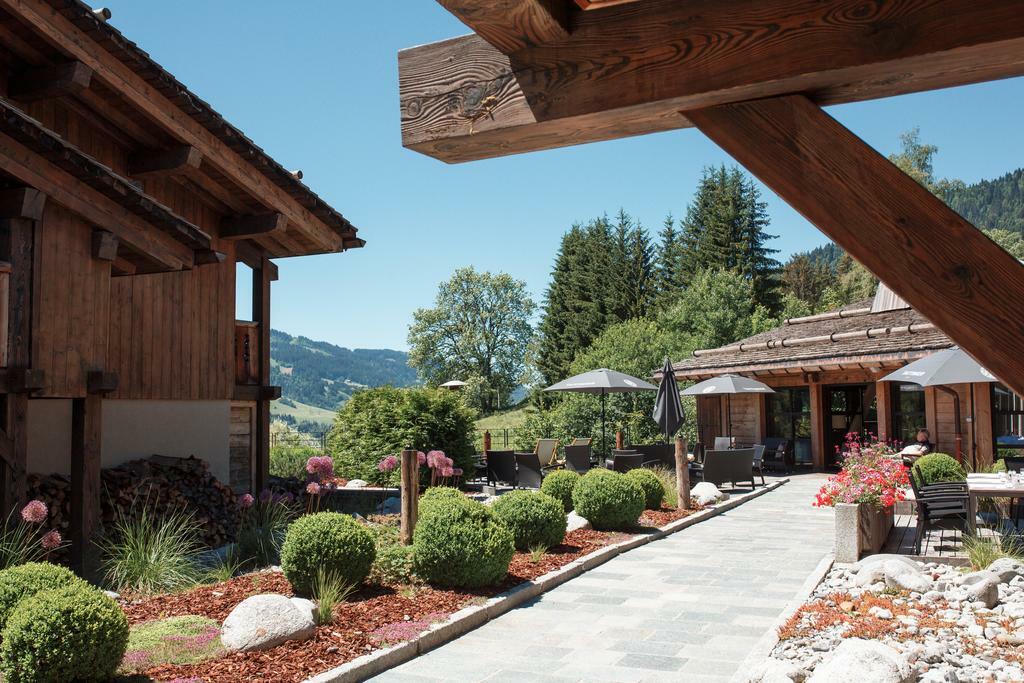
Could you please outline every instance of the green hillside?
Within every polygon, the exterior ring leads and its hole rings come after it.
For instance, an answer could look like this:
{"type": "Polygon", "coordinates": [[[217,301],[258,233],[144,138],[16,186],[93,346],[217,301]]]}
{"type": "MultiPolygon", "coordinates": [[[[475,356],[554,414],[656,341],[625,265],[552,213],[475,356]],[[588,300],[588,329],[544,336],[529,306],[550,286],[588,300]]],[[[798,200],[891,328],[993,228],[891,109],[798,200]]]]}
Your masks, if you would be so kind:
{"type": "Polygon", "coordinates": [[[985,229],[1002,229],[1024,234],[1024,167],[992,180],[985,180],[948,193],[946,199],[948,204],[977,227],[985,229]]]}

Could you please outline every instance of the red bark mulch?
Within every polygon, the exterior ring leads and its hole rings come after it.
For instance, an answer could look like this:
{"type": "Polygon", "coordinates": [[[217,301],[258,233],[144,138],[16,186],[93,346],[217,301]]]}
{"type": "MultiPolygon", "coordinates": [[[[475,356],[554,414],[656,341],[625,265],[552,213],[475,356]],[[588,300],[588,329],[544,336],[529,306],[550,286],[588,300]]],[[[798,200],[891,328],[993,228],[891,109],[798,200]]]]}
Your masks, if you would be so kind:
{"type": "Polygon", "coordinates": [[[185,592],[152,596],[123,596],[120,602],[130,624],[175,616],[200,615],[222,622],[235,606],[246,598],[254,595],[266,593],[279,593],[291,597],[293,593],[291,586],[280,572],[263,571],[234,578],[226,582],[194,588],[185,592]]]}
{"type": "Polygon", "coordinates": [[[657,510],[644,510],[639,521],[641,527],[661,527],[678,520],[687,517],[696,510],[685,510],[677,508],[668,507],[663,505],[657,510]]]}
{"type": "Polygon", "coordinates": [[[561,567],[612,542],[612,537],[609,533],[579,529],[566,533],[562,544],[549,548],[536,562],[528,552],[516,552],[510,564],[508,576],[504,584],[505,587],[510,587],[526,581],[532,580],[561,567]]]}

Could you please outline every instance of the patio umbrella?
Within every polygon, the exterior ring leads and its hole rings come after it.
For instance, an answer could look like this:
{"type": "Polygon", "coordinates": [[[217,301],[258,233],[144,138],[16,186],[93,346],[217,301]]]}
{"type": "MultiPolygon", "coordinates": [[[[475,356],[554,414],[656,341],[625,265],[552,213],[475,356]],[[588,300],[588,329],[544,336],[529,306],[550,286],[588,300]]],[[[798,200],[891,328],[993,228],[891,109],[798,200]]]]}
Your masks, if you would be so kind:
{"type": "Polygon", "coordinates": [[[683,395],[703,396],[716,395],[725,395],[727,399],[728,431],[731,438],[731,395],[755,393],[776,393],[769,386],[757,380],[734,374],[724,374],[695,384],[683,391],[683,395]]]}
{"type": "Polygon", "coordinates": [[[678,386],[669,358],[666,357],[662,372],[662,380],[658,386],[656,402],[653,410],[652,417],[666,437],[666,442],[685,422],[685,416],[682,406],[678,386]]]}
{"type": "Polygon", "coordinates": [[[657,391],[657,387],[641,379],[608,369],[597,369],[580,374],[547,387],[544,391],[555,391],[597,394],[601,395],[602,443],[606,442],[605,435],[606,397],[607,393],[621,393],[641,391],[657,391]]]}
{"type": "MultiPolygon", "coordinates": [[[[882,381],[918,384],[922,386],[933,386],[951,395],[954,401],[955,423],[955,437],[957,449],[957,457],[962,463],[962,433],[960,423],[960,413],[959,394],[947,385],[966,383],[970,385],[971,409],[972,421],[974,414],[974,403],[973,384],[977,382],[995,382],[999,380],[968,354],[958,347],[952,347],[923,357],[883,377],[882,381]]],[[[972,444],[972,463],[975,456],[975,450],[972,444]]]]}

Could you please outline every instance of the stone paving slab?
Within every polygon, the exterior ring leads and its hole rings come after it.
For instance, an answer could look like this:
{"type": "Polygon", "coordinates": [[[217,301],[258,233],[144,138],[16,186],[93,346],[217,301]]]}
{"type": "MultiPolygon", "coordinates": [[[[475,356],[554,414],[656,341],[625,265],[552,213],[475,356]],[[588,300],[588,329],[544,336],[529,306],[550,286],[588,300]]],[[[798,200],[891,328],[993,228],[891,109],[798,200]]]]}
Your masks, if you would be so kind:
{"type": "Polygon", "coordinates": [[[787,604],[797,596],[806,579],[833,548],[832,510],[814,508],[810,504],[824,478],[818,475],[801,475],[774,491],[678,533],[618,556],[604,565],[519,606],[466,635],[370,680],[380,683],[494,682],[507,681],[566,683],[572,681],[639,683],[650,681],[725,682],[736,672],[749,651],[773,626],[787,604]]]}

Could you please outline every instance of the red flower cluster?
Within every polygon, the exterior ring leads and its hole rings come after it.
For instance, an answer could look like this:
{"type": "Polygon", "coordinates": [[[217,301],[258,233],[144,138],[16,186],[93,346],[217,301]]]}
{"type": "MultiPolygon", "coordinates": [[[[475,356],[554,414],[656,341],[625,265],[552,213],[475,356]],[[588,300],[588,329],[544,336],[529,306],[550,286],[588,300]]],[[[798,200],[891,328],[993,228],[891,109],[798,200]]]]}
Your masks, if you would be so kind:
{"type": "Polygon", "coordinates": [[[814,506],[833,506],[839,503],[862,503],[881,508],[889,508],[905,498],[905,491],[909,483],[908,471],[899,458],[893,456],[891,447],[874,439],[865,443],[857,436],[847,436],[847,452],[843,459],[841,472],[829,479],[816,496],[814,506]]]}

